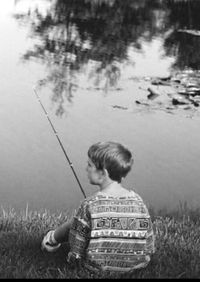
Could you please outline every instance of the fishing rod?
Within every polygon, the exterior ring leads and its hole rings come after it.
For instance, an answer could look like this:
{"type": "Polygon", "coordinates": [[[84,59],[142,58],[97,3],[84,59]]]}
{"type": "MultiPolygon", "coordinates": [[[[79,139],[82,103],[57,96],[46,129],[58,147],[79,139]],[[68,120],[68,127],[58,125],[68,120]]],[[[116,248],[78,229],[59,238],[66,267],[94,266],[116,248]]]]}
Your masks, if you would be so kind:
{"type": "Polygon", "coordinates": [[[68,156],[60,139],[50,119],[47,112],[44,107],[39,97],[35,88],[33,89],[36,96],[46,116],[56,137],[61,147],[68,162],[76,179],[83,194],[86,199],[86,195],[80,182],[73,167],[73,165],[68,156]]]}

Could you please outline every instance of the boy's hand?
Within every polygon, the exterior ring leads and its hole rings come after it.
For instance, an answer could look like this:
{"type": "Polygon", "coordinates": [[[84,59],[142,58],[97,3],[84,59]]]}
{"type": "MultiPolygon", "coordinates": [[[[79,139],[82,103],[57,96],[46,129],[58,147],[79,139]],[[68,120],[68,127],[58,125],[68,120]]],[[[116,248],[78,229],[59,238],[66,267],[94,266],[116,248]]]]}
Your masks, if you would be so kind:
{"type": "Polygon", "coordinates": [[[56,242],[55,238],[54,237],[54,230],[50,230],[44,237],[41,244],[41,249],[44,250],[48,251],[49,252],[54,252],[59,248],[61,244],[56,242]]]}

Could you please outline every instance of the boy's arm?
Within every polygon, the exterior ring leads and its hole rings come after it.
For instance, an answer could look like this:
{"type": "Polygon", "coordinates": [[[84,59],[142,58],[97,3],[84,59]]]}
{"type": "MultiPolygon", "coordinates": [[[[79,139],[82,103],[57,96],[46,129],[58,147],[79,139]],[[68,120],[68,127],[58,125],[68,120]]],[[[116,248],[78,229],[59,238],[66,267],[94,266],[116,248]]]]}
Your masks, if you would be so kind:
{"type": "Polygon", "coordinates": [[[45,250],[49,252],[54,252],[60,247],[61,243],[69,241],[68,240],[70,227],[71,225],[71,221],[68,221],[58,227],[54,230],[50,230],[44,237],[42,241],[41,246],[42,250],[45,250]]]}
{"type": "Polygon", "coordinates": [[[70,247],[70,251],[68,255],[68,261],[69,263],[73,263],[77,260],[75,259],[80,259],[84,258],[88,244],[90,237],[91,228],[91,224],[90,215],[88,207],[87,202],[83,202],[81,206],[79,208],[77,213],[72,222],[70,230],[69,239],[70,247]]]}
{"type": "Polygon", "coordinates": [[[57,243],[61,243],[69,241],[68,240],[69,232],[71,225],[71,221],[71,220],[64,223],[60,226],[55,229],[54,234],[54,238],[57,243]]]}
{"type": "Polygon", "coordinates": [[[155,253],[155,236],[153,231],[153,227],[151,219],[150,220],[149,230],[148,228],[147,232],[147,238],[146,240],[147,244],[146,249],[147,247],[147,252],[148,254],[152,254],[155,253]]]}

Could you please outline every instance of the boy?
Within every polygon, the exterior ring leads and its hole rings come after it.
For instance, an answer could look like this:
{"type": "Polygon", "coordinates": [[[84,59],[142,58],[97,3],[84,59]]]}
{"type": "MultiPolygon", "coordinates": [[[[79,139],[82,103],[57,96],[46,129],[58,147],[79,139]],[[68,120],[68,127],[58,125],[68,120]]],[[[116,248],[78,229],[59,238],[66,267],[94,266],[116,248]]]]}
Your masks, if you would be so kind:
{"type": "Polygon", "coordinates": [[[68,222],[54,230],[49,231],[42,241],[42,248],[52,252],[58,249],[63,241],[68,241],[70,248],[68,255],[68,262],[72,262],[81,261],[86,269],[93,271],[97,270],[104,271],[108,271],[112,273],[123,273],[146,267],[150,260],[150,256],[154,251],[154,236],[150,216],[146,206],[140,196],[133,191],[123,187],[121,183],[123,179],[129,172],[133,164],[133,158],[131,153],[127,148],[120,144],[115,142],[99,142],[89,147],[88,154],[87,175],[91,184],[99,186],[100,191],[89,197],[83,201],[71,222],[68,222]]]}

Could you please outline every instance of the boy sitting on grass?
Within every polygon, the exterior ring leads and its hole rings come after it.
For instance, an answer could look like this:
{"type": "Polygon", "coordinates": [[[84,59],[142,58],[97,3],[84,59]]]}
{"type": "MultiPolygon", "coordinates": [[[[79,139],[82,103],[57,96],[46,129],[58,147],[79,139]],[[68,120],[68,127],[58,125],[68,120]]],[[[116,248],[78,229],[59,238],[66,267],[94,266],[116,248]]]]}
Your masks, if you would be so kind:
{"type": "Polygon", "coordinates": [[[68,255],[68,262],[73,264],[77,261],[84,265],[84,268],[92,272],[99,271],[108,271],[112,273],[123,273],[146,267],[150,260],[150,256],[154,251],[154,237],[151,219],[148,210],[140,196],[133,191],[122,186],[121,182],[131,169],[133,162],[133,158],[131,152],[127,148],[120,144],[115,142],[99,142],[89,147],[88,154],[87,174],[91,184],[99,186],[99,191],[84,200],[78,210],[71,222],[67,222],[55,229],[49,231],[42,241],[42,249],[49,251],[54,251],[58,249],[62,242],[68,241],[70,248],[68,255]]]}

